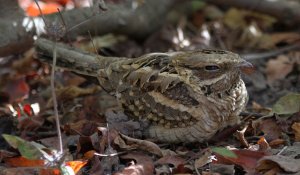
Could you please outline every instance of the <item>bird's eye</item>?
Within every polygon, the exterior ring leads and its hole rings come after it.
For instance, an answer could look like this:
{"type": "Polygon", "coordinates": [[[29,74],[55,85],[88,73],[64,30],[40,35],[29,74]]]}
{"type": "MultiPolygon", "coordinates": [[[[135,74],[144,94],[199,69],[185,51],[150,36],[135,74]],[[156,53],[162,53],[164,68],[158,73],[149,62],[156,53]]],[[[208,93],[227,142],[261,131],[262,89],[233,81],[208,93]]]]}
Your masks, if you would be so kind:
{"type": "Polygon", "coordinates": [[[220,70],[220,67],[216,65],[207,65],[209,66],[205,66],[205,70],[208,71],[215,72],[220,70]]]}

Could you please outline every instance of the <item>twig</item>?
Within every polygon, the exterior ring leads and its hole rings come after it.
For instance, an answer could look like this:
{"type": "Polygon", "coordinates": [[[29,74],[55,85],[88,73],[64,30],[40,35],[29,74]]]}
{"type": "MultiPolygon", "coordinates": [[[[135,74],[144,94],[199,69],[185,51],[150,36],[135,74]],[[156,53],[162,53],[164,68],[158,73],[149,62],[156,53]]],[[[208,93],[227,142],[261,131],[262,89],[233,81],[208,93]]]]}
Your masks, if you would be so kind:
{"type": "MultiPolygon", "coordinates": [[[[53,57],[52,67],[51,74],[51,78],[50,82],[51,86],[51,90],[53,101],[54,112],[56,124],[58,140],[59,144],[59,151],[60,155],[63,155],[63,145],[61,132],[60,127],[60,123],[58,111],[58,107],[56,94],[55,89],[55,83],[54,81],[55,77],[55,73],[57,57],[57,52],[56,50],[57,46],[56,42],[65,34],[65,27],[63,28],[57,25],[50,25],[46,22],[45,18],[37,1],[38,0],[34,0],[37,5],[43,20],[46,26],[46,29],[48,33],[54,40],[52,53],[53,57]]],[[[64,25],[65,23],[59,9],[58,10],[62,21],[64,25]]]]}
{"type": "Polygon", "coordinates": [[[275,49],[270,51],[259,53],[243,54],[241,54],[241,57],[246,60],[250,60],[263,59],[267,58],[274,57],[283,53],[286,52],[293,50],[299,49],[300,48],[300,44],[298,43],[295,44],[286,46],[285,46],[281,48],[275,49]]]}
{"type": "Polygon", "coordinates": [[[249,148],[249,144],[247,140],[245,139],[245,135],[244,135],[248,127],[248,125],[246,125],[241,131],[237,130],[237,133],[236,131],[238,139],[240,140],[241,144],[247,148],[249,148]]]}
{"type": "Polygon", "coordinates": [[[59,143],[59,150],[62,155],[63,153],[63,148],[62,137],[60,127],[60,123],[57,104],[57,100],[55,90],[55,86],[54,82],[55,76],[56,58],[57,53],[56,52],[56,40],[53,46],[53,61],[51,73],[51,87],[53,102],[55,118],[57,130],[57,132],[59,143]]]}
{"type": "Polygon", "coordinates": [[[127,151],[122,151],[124,152],[120,152],[108,154],[94,153],[94,155],[102,157],[112,157],[127,153],[127,151]]]}
{"type": "Polygon", "coordinates": [[[282,148],[276,155],[281,155],[283,151],[284,152],[287,148],[289,146],[286,146],[282,148]]]}

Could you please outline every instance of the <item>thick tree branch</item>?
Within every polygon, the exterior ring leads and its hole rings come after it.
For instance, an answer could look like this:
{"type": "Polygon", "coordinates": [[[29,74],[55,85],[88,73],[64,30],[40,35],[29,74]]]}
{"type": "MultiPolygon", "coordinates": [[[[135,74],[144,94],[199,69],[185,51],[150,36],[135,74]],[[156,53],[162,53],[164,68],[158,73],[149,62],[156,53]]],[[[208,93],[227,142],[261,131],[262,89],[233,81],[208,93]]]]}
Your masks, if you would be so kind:
{"type": "MultiPolygon", "coordinates": [[[[98,35],[102,35],[108,33],[114,33],[123,34],[134,38],[141,39],[146,37],[158,29],[165,21],[165,17],[177,2],[184,0],[145,0],[144,3],[133,9],[131,2],[115,4],[107,4],[108,10],[95,15],[93,8],[80,8],[62,12],[63,17],[66,24],[67,30],[83,22],[83,24],[75,28],[67,33],[69,38],[74,38],[80,35],[85,34],[89,31],[98,35]]],[[[32,46],[32,37],[35,31],[31,29],[28,36],[27,28],[23,26],[25,18],[21,9],[18,7],[17,0],[5,1],[7,0],[0,0],[0,9],[1,7],[0,16],[0,29],[1,33],[0,40],[0,56],[8,55],[13,53],[17,54],[16,47],[27,48],[32,46]],[[25,47],[19,44],[25,42],[25,47]],[[31,43],[27,41],[31,39],[31,43]],[[17,47],[13,44],[16,43],[17,47]]],[[[46,21],[52,23],[61,22],[58,14],[53,14],[49,15],[45,15],[46,21]]],[[[34,19],[38,31],[44,31],[44,25],[39,17],[34,19]]]]}
{"type": "MultiPolygon", "coordinates": [[[[115,33],[124,34],[136,38],[144,38],[160,27],[164,22],[167,14],[178,1],[179,0],[144,0],[146,1],[135,9],[133,9],[131,3],[109,4],[107,6],[109,10],[102,12],[91,18],[94,14],[93,10],[90,8],[75,9],[73,10],[62,12],[62,15],[66,23],[68,29],[72,28],[72,27],[85,21],[88,21],[80,26],[69,32],[68,35],[72,37],[77,36],[83,34],[87,34],[88,31],[95,31],[99,35],[109,33],[115,33]]],[[[50,21],[54,21],[57,17],[56,13],[52,15],[47,15],[46,19],[50,21]]]]}

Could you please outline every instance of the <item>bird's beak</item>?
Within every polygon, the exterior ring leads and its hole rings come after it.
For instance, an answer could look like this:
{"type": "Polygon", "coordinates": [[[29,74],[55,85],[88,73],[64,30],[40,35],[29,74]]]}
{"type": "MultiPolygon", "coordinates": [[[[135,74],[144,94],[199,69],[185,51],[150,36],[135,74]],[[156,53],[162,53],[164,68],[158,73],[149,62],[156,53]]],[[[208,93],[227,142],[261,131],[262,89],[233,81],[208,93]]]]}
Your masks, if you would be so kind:
{"type": "Polygon", "coordinates": [[[255,67],[249,62],[245,60],[243,60],[239,63],[238,63],[237,67],[244,73],[246,74],[250,74],[254,72],[255,71],[255,67]]]}

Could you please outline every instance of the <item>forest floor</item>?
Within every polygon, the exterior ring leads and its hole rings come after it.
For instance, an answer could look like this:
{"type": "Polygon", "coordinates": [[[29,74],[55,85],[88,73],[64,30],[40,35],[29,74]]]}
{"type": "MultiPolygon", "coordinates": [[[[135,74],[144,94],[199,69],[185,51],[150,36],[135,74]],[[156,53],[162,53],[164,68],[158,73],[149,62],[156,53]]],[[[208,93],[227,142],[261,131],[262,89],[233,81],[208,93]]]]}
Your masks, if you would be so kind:
{"type": "MultiPolygon", "coordinates": [[[[255,71],[243,75],[249,95],[249,102],[241,117],[241,124],[234,128],[228,128],[218,133],[212,140],[202,143],[182,143],[176,144],[158,143],[152,140],[134,138],[141,125],[137,122],[128,120],[119,108],[116,99],[101,89],[94,80],[80,76],[67,70],[57,69],[55,73],[55,84],[62,135],[64,154],[60,155],[53,105],[50,82],[51,76],[51,66],[38,60],[34,47],[22,53],[0,58],[0,135],[0,174],[76,174],[150,174],[273,174],[300,174],[300,31],[295,27],[287,26],[275,17],[262,13],[230,7],[226,8],[195,1],[191,5],[193,10],[187,15],[173,10],[167,22],[158,30],[142,40],[135,40],[125,35],[109,33],[99,36],[87,36],[79,35],[70,43],[75,47],[90,52],[97,50],[99,55],[122,57],[137,57],[146,53],[215,48],[233,51],[254,65],[255,71]],[[106,124],[110,118],[110,125],[106,124]]],[[[25,11],[30,15],[37,15],[29,8],[25,11]]],[[[59,4],[62,8],[66,7],[66,2],[59,4]]],[[[144,2],[134,1],[139,6],[144,2]]],[[[117,4],[122,2],[110,0],[117,4]]]]}

